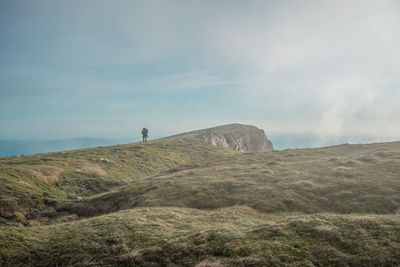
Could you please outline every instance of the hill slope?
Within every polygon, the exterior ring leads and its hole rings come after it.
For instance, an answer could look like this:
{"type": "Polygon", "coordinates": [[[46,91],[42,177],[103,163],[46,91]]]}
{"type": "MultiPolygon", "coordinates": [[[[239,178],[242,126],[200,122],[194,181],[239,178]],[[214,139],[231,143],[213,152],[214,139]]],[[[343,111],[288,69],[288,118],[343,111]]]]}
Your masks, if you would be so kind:
{"type": "Polygon", "coordinates": [[[278,151],[267,153],[244,153],[227,155],[222,158],[192,165],[183,165],[149,178],[137,179],[121,187],[117,190],[88,198],[78,203],[70,203],[60,206],[60,210],[83,216],[92,216],[140,206],[173,206],[204,209],[222,208],[237,205],[246,205],[263,212],[300,212],[307,213],[324,212],[347,213],[368,213],[387,214],[400,212],[400,178],[400,142],[365,145],[343,145],[324,148],[278,151]]]}
{"type": "MultiPolygon", "coordinates": [[[[210,143],[207,138],[214,132],[228,140],[233,136],[245,138],[249,135],[242,129],[253,129],[259,133],[259,128],[234,124],[175,136],[149,142],[45,154],[21,157],[0,159],[0,265],[94,265],[159,266],[182,265],[216,266],[231,265],[239,266],[292,265],[304,266],[343,265],[383,266],[400,264],[400,226],[399,222],[400,204],[400,142],[360,145],[342,145],[323,148],[241,153],[229,148],[243,150],[238,147],[210,143]]],[[[262,144],[264,139],[253,139],[249,145],[262,144]]]]}
{"type": "Polygon", "coordinates": [[[54,209],[60,203],[75,201],[79,197],[90,196],[107,191],[133,180],[153,175],[159,172],[168,170],[181,164],[197,162],[218,158],[222,155],[236,153],[231,150],[210,146],[206,146],[200,141],[171,138],[166,140],[149,142],[148,144],[136,143],[125,145],[84,149],[78,150],[17,157],[0,158],[0,225],[5,220],[26,223],[35,218],[55,216],[54,209]]]}

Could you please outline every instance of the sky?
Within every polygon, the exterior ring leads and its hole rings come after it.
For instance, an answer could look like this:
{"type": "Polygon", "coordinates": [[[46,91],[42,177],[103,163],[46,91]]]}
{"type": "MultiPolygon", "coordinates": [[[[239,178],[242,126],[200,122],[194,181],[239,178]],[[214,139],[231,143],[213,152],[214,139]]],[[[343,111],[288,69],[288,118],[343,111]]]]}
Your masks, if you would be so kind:
{"type": "Polygon", "coordinates": [[[333,138],[353,142],[400,140],[400,15],[400,1],[339,0],[225,1],[209,1],[175,0],[168,1],[44,0],[1,0],[0,6],[0,140],[43,138],[53,139],[76,137],[109,138],[139,138],[141,129],[146,126],[150,131],[150,138],[231,123],[251,124],[264,129],[269,136],[313,135],[315,145],[322,145],[333,138]]]}

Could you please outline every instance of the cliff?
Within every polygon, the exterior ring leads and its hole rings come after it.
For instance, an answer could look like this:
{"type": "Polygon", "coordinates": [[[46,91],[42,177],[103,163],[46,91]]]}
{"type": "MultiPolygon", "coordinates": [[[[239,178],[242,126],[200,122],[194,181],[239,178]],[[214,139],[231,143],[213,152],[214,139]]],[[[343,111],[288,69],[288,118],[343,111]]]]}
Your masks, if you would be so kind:
{"type": "Polygon", "coordinates": [[[265,152],[273,150],[273,145],[267,138],[264,130],[258,128],[254,126],[249,125],[237,124],[228,124],[230,125],[225,125],[207,129],[195,131],[187,133],[201,139],[210,144],[214,146],[224,147],[228,148],[228,147],[238,151],[256,151],[265,152]]]}

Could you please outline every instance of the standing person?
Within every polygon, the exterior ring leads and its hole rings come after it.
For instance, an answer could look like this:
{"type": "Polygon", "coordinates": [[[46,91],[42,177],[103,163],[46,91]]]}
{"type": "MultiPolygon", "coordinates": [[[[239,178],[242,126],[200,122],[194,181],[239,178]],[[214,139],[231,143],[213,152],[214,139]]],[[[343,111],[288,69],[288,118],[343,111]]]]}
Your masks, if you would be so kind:
{"type": "Polygon", "coordinates": [[[143,128],[141,133],[142,133],[143,138],[143,142],[146,142],[147,144],[148,130],[149,129],[143,128]]]}

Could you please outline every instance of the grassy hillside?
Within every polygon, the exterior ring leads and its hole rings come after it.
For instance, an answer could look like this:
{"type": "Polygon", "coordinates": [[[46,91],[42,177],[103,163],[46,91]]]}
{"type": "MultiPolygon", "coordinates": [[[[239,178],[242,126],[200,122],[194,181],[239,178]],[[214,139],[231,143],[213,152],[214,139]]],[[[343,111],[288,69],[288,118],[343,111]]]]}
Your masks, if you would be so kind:
{"type": "Polygon", "coordinates": [[[154,177],[135,180],[115,191],[85,199],[83,202],[65,205],[63,209],[82,216],[92,216],[140,206],[173,206],[206,209],[220,208],[238,205],[245,205],[263,212],[292,212],[296,211],[306,213],[326,212],[347,213],[376,213],[381,214],[400,213],[400,142],[366,145],[343,145],[324,148],[278,151],[267,153],[245,153],[229,155],[200,164],[179,166],[154,177]]]}
{"type": "Polygon", "coordinates": [[[60,203],[75,202],[77,197],[89,196],[111,190],[115,187],[136,179],[147,177],[185,163],[200,162],[217,158],[222,155],[236,153],[231,150],[207,146],[195,140],[182,138],[171,138],[158,141],[152,141],[146,144],[139,143],[77,150],[71,151],[33,155],[29,156],[0,158],[0,223],[14,221],[26,224],[31,220],[44,218],[45,221],[57,215],[55,210],[60,203]]]}
{"type": "Polygon", "coordinates": [[[0,265],[11,266],[96,266],[100,265],[145,266],[324,266],[392,266],[400,264],[400,142],[360,145],[343,145],[321,148],[263,152],[241,153],[208,145],[192,133],[144,143],[140,143],[0,159],[0,265]]]}

